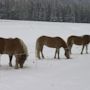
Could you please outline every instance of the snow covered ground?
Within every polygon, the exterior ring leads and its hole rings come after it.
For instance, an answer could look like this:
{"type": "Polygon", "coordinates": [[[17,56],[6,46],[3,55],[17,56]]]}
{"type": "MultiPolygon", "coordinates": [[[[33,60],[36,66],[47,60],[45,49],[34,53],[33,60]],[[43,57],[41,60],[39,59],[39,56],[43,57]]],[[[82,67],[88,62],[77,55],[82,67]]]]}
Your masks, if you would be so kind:
{"type": "MultiPolygon", "coordinates": [[[[44,53],[45,59],[41,60],[37,60],[35,57],[35,45],[36,39],[40,36],[44,35],[53,36],[59,36],[63,38],[66,42],[67,37],[71,35],[77,35],[90,34],[90,24],[65,23],[47,22],[40,22],[26,21],[22,21],[0,20],[0,37],[4,37],[8,38],[9,37],[18,37],[24,40],[28,48],[29,54],[28,58],[24,65],[24,67],[23,69],[19,69],[17,70],[8,66],[9,59],[7,55],[2,55],[0,62],[1,66],[0,67],[0,90],[90,90],[90,44],[89,47],[89,54],[86,54],[80,55],[81,49],[83,47],[79,46],[76,46],[74,45],[72,50],[73,54],[71,55],[71,59],[68,59],[68,61],[64,55],[64,52],[62,48],[61,51],[61,56],[60,54],[61,59],[53,59],[54,55],[55,49],[44,47],[44,53]]],[[[13,67],[15,64],[15,56],[13,59],[13,67]]]]}

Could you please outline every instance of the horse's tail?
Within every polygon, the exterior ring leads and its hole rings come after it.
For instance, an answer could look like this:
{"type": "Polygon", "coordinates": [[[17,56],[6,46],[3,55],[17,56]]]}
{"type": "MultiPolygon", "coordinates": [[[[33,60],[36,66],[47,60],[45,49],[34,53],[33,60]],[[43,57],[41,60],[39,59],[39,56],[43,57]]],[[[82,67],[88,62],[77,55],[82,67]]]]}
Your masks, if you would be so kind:
{"type": "Polygon", "coordinates": [[[40,44],[39,46],[39,41],[37,39],[36,43],[35,54],[36,57],[39,58],[40,58],[39,55],[39,50],[40,44]]]}

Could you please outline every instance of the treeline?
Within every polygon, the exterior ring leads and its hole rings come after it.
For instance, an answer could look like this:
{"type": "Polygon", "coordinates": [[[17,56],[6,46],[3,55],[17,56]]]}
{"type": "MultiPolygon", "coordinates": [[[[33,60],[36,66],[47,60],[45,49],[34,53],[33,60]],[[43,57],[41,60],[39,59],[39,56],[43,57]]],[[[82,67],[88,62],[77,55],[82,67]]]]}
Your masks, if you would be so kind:
{"type": "Polygon", "coordinates": [[[47,21],[64,22],[71,22],[86,23],[90,23],[90,1],[88,0],[0,0],[0,18],[3,19],[7,19],[24,20],[28,20],[43,21],[47,21]]]}

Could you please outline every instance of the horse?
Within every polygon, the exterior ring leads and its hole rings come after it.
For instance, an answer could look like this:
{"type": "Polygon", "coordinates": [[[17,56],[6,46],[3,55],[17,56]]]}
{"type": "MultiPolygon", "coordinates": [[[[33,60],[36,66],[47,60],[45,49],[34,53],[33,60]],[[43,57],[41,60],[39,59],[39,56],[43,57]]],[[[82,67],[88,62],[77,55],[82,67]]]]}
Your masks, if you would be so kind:
{"type": "Polygon", "coordinates": [[[28,53],[27,47],[23,41],[24,40],[22,40],[18,38],[0,38],[0,54],[3,55],[1,54],[5,54],[9,55],[9,60],[10,58],[9,62],[9,66],[12,67],[12,58],[14,55],[16,59],[15,63],[16,61],[15,68],[16,69],[20,68],[18,67],[23,68],[23,65],[26,59],[27,59],[28,53]]]}
{"type": "Polygon", "coordinates": [[[46,36],[43,36],[39,37],[36,41],[36,50],[35,48],[36,52],[36,57],[39,59],[41,59],[40,54],[40,52],[43,59],[44,59],[43,51],[43,47],[44,45],[51,48],[56,48],[55,54],[54,58],[56,58],[56,53],[58,56],[58,60],[59,58],[59,50],[62,46],[63,47],[65,51],[65,55],[68,60],[70,58],[69,54],[69,50],[67,44],[62,38],[58,37],[52,37],[46,36]]]}
{"type": "Polygon", "coordinates": [[[90,35],[87,35],[79,36],[72,35],[68,37],[67,42],[70,52],[71,54],[71,51],[73,44],[78,45],[82,45],[82,49],[81,54],[83,54],[83,51],[86,46],[86,52],[88,55],[88,45],[90,41],[90,35]]]}

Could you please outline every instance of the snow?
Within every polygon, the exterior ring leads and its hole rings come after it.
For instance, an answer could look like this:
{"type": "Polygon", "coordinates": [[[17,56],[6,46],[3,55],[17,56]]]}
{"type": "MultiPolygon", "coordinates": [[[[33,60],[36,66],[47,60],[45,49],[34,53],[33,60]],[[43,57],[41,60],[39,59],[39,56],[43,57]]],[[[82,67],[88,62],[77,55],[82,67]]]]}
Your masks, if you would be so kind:
{"type": "Polygon", "coordinates": [[[81,49],[83,47],[74,45],[72,49],[73,54],[71,55],[71,59],[67,59],[65,58],[63,49],[61,49],[61,53],[60,58],[62,59],[53,59],[54,55],[55,49],[49,48],[45,46],[44,49],[44,53],[45,59],[39,60],[35,58],[35,45],[36,39],[40,36],[44,35],[53,36],[59,36],[63,38],[66,42],[67,37],[73,34],[73,35],[77,35],[90,34],[90,26],[89,24],[71,23],[65,23],[47,22],[42,22],[26,21],[22,21],[4,20],[0,20],[0,37],[7,37],[5,38],[14,37],[18,37],[22,39],[26,44],[28,48],[29,54],[28,58],[24,65],[24,68],[22,69],[17,69],[19,70],[14,69],[15,61],[15,56],[13,59],[13,67],[9,67],[8,65],[9,59],[7,55],[2,55],[0,61],[0,90],[90,90],[90,44],[89,47],[89,54],[85,54],[85,50],[83,55],[80,55],[81,49]]]}

